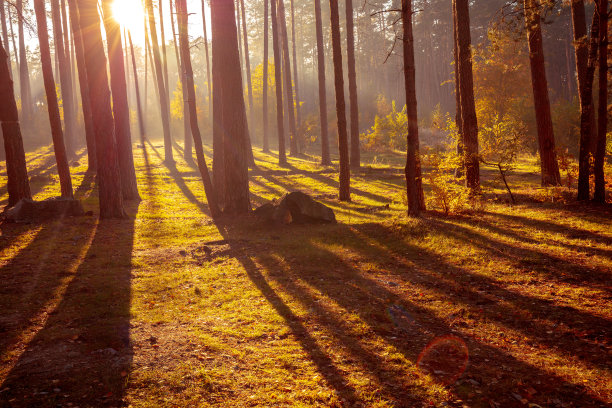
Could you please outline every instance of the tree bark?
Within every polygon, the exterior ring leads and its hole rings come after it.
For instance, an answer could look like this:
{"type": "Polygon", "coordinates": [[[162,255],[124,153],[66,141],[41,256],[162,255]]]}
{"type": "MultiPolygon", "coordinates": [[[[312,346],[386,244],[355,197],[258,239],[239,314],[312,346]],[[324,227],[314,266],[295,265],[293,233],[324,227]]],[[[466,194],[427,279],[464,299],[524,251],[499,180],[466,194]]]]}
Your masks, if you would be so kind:
{"type": "Polygon", "coordinates": [[[154,70],[156,76],[157,90],[159,97],[160,109],[164,138],[165,155],[164,160],[167,165],[174,166],[172,139],[170,129],[170,124],[169,101],[162,68],[162,62],[160,54],[155,21],[153,10],[152,0],[145,0],[146,11],[148,19],[149,31],[153,56],[154,70]]]}
{"type": "Polygon", "coordinates": [[[218,25],[213,37],[213,43],[217,41],[222,100],[222,116],[224,175],[224,212],[228,214],[247,214],[250,210],[249,184],[248,175],[249,151],[250,150],[247,124],[240,65],[234,5],[233,0],[211,0],[211,6],[212,20],[218,25]]]}
{"type": "Polygon", "coordinates": [[[183,77],[187,80],[183,85],[183,92],[186,92],[189,110],[189,114],[191,126],[191,132],[193,136],[198,165],[202,178],[206,196],[212,217],[215,218],[220,215],[220,210],[216,201],[216,197],[204,155],[201,137],[198,125],[195,97],[195,91],[189,45],[188,32],[188,18],[186,0],[177,0],[176,6],[179,31],[179,39],[181,54],[181,66],[185,71],[183,77]]]}
{"type": "Polygon", "coordinates": [[[20,62],[19,66],[20,80],[20,88],[22,107],[22,118],[25,124],[30,124],[33,120],[33,108],[34,108],[31,95],[31,89],[28,64],[26,52],[24,32],[23,9],[23,0],[16,0],[16,6],[18,22],[19,46],[19,58],[20,62]]]}
{"type": "Polygon", "coordinates": [[[122,195],[125,200],[140,200],[134,165],[132,144],[131,139],[130,116],[127,94],[126,73],[124,62],[120,26],[112,16],[112,0],[103,0],[104,23],[107,40],[108,55],[110,70],[110,78],[115,136],[119,163],[122,195]]]}
{"type": "Polygon", "coordinates": [[[61,13],[59,0],[51,0],[51,6],[52,22],[55,50],[59,64],[59,70],[61,93],[63,103],[64,121],[64,135],[67,151],[71,156],[75,156],[74,149],[76,121],[74,115],[74,108],[71,72],[69,57],[65,54],[68,47],[64,42],[64,38],[61,20],[61,13]]]}
{"type": "Polygon", "coordinates": [[[314,0],[315,6],[315,21],[316,27],[317,49],[318,86],[319,94],[319,107],[320,117],[321,139],[321,161],[322,165],[331,165],[331,161],[329,147],[328,124],[326,93],[325,60],[325,49],[323,43],[323,35],[321,9],[321,0],[314,0]]]}
{"type": "Polygon", "coordinates": [[[70,21],[74,40],[74,44],[79,80],[79,84],[84,124],[88,158],[88,172],[96,171],[97,165],[95,146],[95,131],[93,121],[91,108],[90,93],[87,80],[84,56],[82,32],[79,25],[78,11],[74,0],[69,0],[68,4],[70,11],[70,21]]]}
{"type": "Polygon", "coordinates": [[[146,130],[144,122],[139,85],[138,75],[135,54],[132,40],[130,32],[128,30],[128,36],[130,47],[132,65],[136,98],[137,112],[139,128],[141,144],[144,145],[146,136],[146,130]]]}
{"type": "Polygon", "coordinates": [[[595,59],[598,52],[593,38],[598,37],[599,21],[596,10],[594,14],[591,31],[591,50],[593,55],[589,58],[589,41],[587,34],[584,0],[572,0],[571,7],[577,74],[578,72],[578,89],[580,105],[580,136],[578,190],[577,200],[588,200],[590,196],[590,187],[589,183],[590,167],[589,156],[593,131],[593,123],[594,115],[592,89],[595,66],[595,59]]]}
{"type": "Polygon", "coordinates": [[[0,105],[0,118],[4,147],[6,155],[8,202],[8,207],[13,207],[20,199],[30,199],[31,195],[26,165],[25,155],[13,85],[8,60],[8,55],[0,42],[0,100],[4,101],[0,105]]]}
{"type": "Polygon", "coordinates": [[[338,131],[338,141],[340,170],[339,179],[339,199],[342,201],[350,201],[350,173],[349,154],[344,89],[341,43],[340,38],[340,30],[338,4],[338,0],[330,0],[330,10],[333,58],[335,82],[336,104],[338,131]]]}
{"type": "Polygon", "coordinates": [[[469,4],[468,0],[454,0],[454,5],[457,23],[457,45],[459,64],[457,71],[459,73],[460,95],[461,114],[462,132],[466,178],[466,185],[473,192],[479,189],[480,182],[479,177],[479,168],[478,129],[474,98],[471,43],[469,11],[469,4]]]}
{"type": "Polygon", "coordinates": [[[163,62],[164,84],[167,93],[168,100],[170,92],[169,89],[169,81],[167,61],[167,54],[165,37],[164,22],[163,5],[162,1],[159,1],[158,4],[160,27],[161,45],[163,62]]]}
{"type": "Polygon", "coordinates": [[[44,85],[47,99],[47,104],[53,142],[55,155],[60,183],[61,197],[72,198],[73,194],[71,179],[64,141],[55,84],[53,75],[46,17],[46,12],[43,0],[34,0],[34,6],[37,24],[37,30],[40,47],[40,51],[44,85]]]}
{"type": "Polygon", "coordinates": [[[355,60],[355,46],[354,27],[353,4],[352,0],[346,0],[346,13],[347,35],[347,57],[348,73],[349,89],[350,111],[350,164],[352,169],[360,169],[360,164],[359,126],[358,99],[355,60]]]}
{"type": "Polygon", "coordinates": [[[212,84],[209,53],[208,38],[206,17],[205,8],[205,4],[204,0],[202,0],[202,12],[203,34],[206,60],[207,78],[207,85],[209,98],[208,102],[209,108],[209,116],[212,116],[212,84]]]}
{"type": "Polygon", "coordinates": [[[125,214],[121,189],[121,175],[114,129],[114,121],[111,106],[111,95],[108,87],[107,64],[101,33],[100,18],[96,0],[68,0],[77,1],[79,22],[83,36],[83,45],[86,76],[89,89],[95,133],[97,162],[99,166],[97,170],[99,203],[100,207],[100,218],[123,218],[125,214]]]}
{"type": "Polygon", "coordinates": [[[546,75],[541,26],[541,20],[539,10],[539,0],[524,0],[525,18],[527,33],[533,92],[538,135],[539,150],[541,163],[542,186],[558,185],[561,183],[555,148],[555,143],[546,75]]]}
{"type": "Polygon", "coordinates": [[[0,0],[0,17],[2,28],[2,39],[5,52],[7,56],[7,60],[10,78],[12,78],[12,72],[11,59],[10,46],[6,21],[7,21],[6,16],[5,4],[5,0],[0,0]]]}
{"type": "Polygon", "coordinates": [[[273,38],[273,44],[275,83],[277,122],[277,127],[279,159],[279,164],[285,166],[287,163],[285,141],[284,118],[283,110],[282,79],[282,72],[281,63],[282,59],[279,41],[279,25],[277,15],[277,0],[270,0],[273,38]]]}
{"type": "Polygon", "coordinates": [[[285,13],[284,0],[276,0],[278,7],[277,13],[278,15],[278,22],[280,26],[280,37],[282,45],[282,53],[284,72],[286,97],[287,99],[289,124],[290,138],[290,155],[294,156],[298,154],[297,143],[296,121],[295,114],[295,107],[291,74],[291,65],[288,44],[288,39],[285,13]]]}
{"type": "MultiPolygon", "coordinates": [[[[456,13],[456,10],[453,6],[453,47],[455,70],[454,74],[455,84],[455,98],[456,108],[455,123],[458,134],[457,147],[457,153],[459,157],[463,157],[463,131],[461,105],[461,92],[459,78],[459,55],[457,38],[458,40],[458,25],[456,13]]],[[[460,178],[464,175],[463,166],[459,165],[455,170],[455,177],[460,178]]]]}
{"type": "Polygon", "coordinates": [[[298,72],[297,57],[296,44],[295,21],[294,0],[290,0],[292,43],[293,71],[293,81],[295,92],[295,99],[296,119],[297,123],[296,128],[296,149],[299,154],[300,148],[300,130],[302,121],[301,116],[301,110],[299,92],[299,81],[298,72]]]}
{"type": "MultiPolygon", "coordinates": [[[[189,114],[189,109],[186,97],[183,96],[183,117],[184,139],[184,159],[189,163],[193,162],[192,153],[193,147],[189,114]]],[[[173,13],[173,1],[169,0],[170,6],[170,20],[177,63],[177,66],[183,87],[182,92],[185,92],[184,86],[186,82],[185,72],[181,64],[181,60],[179,57],[179,48],[177,44],[173,13]]]]}
{"type": "Polygon", "coordinates": [[[214,18],[212,14],[213,5],[211,2],[211,31],[212,37],[211,41],[212,53],[212,76],[213,98],[212,102],[213,106],[213,161],[212,165],[213,171],[213,185],[215,189],[216,197],[218,205],[223,209],[225,196],[224,157],[224,151],[223,112],[222,97],[221,74],[223,67],[221,64],[221,59],[222,45],[219,40],[222,34],[219,20],[214,18]]]}
{"type": "Polygon", "coordinates": [[[250,58],[248,44],[248,39],[246,21],[246,16],[244,4],[244,0],[240,0],[242,23],[243,36],[245,65],[246,71],[247,84],[249,104],[249,121],[251,129],[254,131],[255,127],[254,126],[253,99],[252,80],[251,75],[250,58]]]}
{"type": "Polygon", "coordinates": [[[412,22],[412,0],[402,0],[403,51],[404,76],[405,84],[407,115],[408,126],[407,145],[407,157],[405,169],[405,174],[407,190],[408,214],[412,216],[419,216],[421,211],[425,210],[425,206],[422,185],[419,144],[415,68],[414,45],[412,22]]]}
{"type": "Polygon", "coordinates": [[[606,150],[606,142],[608,118],[608,50],[608,0],[599,0],[598,5],[599,23],[600,27],[599,32],[599,84],[598,107],[598,125],[597,146],[594,163],[594,176],[595,180],[594,201],[602,204],[606,201],[604,165],[606,150]]]}
{"type": "Polygon", "coordinates": [[[269,129],[268,112],[268,93],[269,59],[269,0],[264,0],[264,31],[263,62],[262,96],[263,120],[263,152],[268,153],[269,151],[269,138],[268,133],[269,129]]]}

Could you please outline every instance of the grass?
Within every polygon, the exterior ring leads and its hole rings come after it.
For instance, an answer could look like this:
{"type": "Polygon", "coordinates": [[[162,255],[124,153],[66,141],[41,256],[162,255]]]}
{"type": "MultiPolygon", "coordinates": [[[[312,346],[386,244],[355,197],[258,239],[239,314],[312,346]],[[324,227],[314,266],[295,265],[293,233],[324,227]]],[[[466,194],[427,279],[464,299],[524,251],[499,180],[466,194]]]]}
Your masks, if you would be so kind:
{"type": "MultiPolygon", "coordinates": [[[[193,406],[458,407],[600,407],[612,405],[612,279],[612,220],[610,208],[551,202],[560,192],[539,189],[535,164],[525,158],[510,180],[522,201],[513,207],[505,203],[505,191],[492,169],[482,169],[487,198],[479,210],[445,217],[431,211],[418,221],[404,218],[402,155],[364,156],[369,164],[353,177],[352,203],[336,201],[338,179],[332,168],[321,168],[313,157],[291,158],[289,167],[278,167],[275,155],[256,152],[258,169],[251,172],[252,203],[262,203],[294,188],[309,192],[334,209],[340,224],[332,226],[268,226],[248,216],[216,225],[210,220],[198,171],[180,159],[172,171],[163,165],[160,144],[134,149],[142,203],[128,203],[129,219],[99,222],[96,217],[73,218],[42,224],[2,224],[0,228],[0,406],[82,406],[181,407],[193,406]]],[[[59,187],[49,148],[27,154],[37,200],[58,194],[59,187]]],[[[96,193],[83,156],[72,166],[73,182],[86,208],[97,212],[96,193]]]]}

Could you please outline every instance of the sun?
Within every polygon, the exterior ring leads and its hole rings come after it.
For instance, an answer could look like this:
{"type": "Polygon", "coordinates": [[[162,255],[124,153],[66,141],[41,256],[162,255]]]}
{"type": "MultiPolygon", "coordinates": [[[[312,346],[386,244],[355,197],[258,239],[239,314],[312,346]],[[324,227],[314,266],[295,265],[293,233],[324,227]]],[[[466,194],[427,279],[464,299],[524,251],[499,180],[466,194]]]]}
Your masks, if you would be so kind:
{"type": "Polygon", "coordinates": [[[140,32],[144,30],[143,25],[144,17],[144,13],[141,0],[114,0],[112,7],[113,18],[124,28],[132,32],[132,36],[138,37],[140,32]]]}

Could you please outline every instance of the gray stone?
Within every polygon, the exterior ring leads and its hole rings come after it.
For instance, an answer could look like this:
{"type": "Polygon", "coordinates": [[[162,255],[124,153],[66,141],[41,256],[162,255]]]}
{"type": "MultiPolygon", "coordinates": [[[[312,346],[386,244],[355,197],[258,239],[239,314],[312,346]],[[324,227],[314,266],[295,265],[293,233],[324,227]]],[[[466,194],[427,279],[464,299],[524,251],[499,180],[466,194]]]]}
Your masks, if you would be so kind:
{"type": "Polygon", "coordinates": [[[14,206],[6,210],[4,214],[4,219],[13,222],[31,222],[62,218],[70,216],[81,216],[85,215],[81,202],[79,200],[62,198],[52,198],[42,201],[36,201],[29,199],[22,199],[14,206]]]}
{"type": "Polygon", "coordinates": [[[337,222],[333,210],[325,205],[315,200],[307,194],[300,192],[291,192],[286,194],[279,199],[261,206],[254,210],[254,214],[262,219],[278,223],[287,224],[301,224],[330,223],[334,224],[337,222]]]}

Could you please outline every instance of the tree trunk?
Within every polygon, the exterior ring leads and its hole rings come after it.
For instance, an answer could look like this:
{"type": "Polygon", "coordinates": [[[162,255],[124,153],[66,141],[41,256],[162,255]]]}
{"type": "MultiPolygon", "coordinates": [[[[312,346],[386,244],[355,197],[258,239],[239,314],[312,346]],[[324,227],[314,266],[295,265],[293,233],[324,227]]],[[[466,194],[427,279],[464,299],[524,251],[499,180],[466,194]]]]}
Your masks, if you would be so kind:
{"type": "MultiPolygon", "coordinates": [[[[461,103],[461,94],[459,78],[459,63],[458,44],[457,40],[458,36],[458,23],[455,9],[453,6],[453,47],[455,70],[454,74],[455,78],[455,96],[456,110],[455,121],[458,134],[457,147],[457,153],[459,157],[463,157],[463,141],[461,103]]],[[[464,175],[463,166],[459,165],[455,170],[455,177],[460,178],[464,175]]]]}
{"type": "Polygon", "coordinates": [[[132,40],[130,32],[128,30],[128,36],[129,40],[134,81],[137,108],[137,112],[139,127],[141,144],[144,145],[145,141],[146,133],[143,115],[141,101],[137,68],[135,54],[132,40]]]}
{"type": "Polygon", "coordinates": [[[347,52],[348,74],[349,88],[350,110],[350,118],[351,122],[350,129],[350,164],[352,169],[360,169],[360,163],[359,128],[358,98],[356,78],[355,55],[354,23],[353,8],[352,0],[346,0],[346,13],[347,35],[347,52]]]}
{"type": "Polygon", "coordinates": [[[244,0],[240,0],[242,23],[243,36],[244,50],[247,84],[249,104],[249,121],[251,130],[254,132],[255,127],[254,122],[254,114],[252,82],[251,74],[250,59],[248,44],[248,39],[246,21],[246,16],[244,4],[244,0]]]}
{"type": "Polygon", "coordinates": [[[125,214],[121,189],[121,175],[114,129],[114,121],[111,106],[111,96],[108,86],[107,65],[101,33],[100,18],[96,0],[68,0],[77,1],[79,21],[83,36],[83,47],[87,81],[89,89],[95,131],[96,151],[98,167],[97,171],[100,212],[100,218],[123,218],[125,214]]]}
{"type": "Polygon", "coordinates": [[[350,172],[349,155],[344,90],[344,86],[341,45],[338,4],[338,0],[330,0],[330,9],[333,58],[335,83],[336,104],[338,131],[338,143],[340,168],[339,181],[339,199],[342,201],[350,201],[350,172]]]}
{"type": "Polygon", "coordinates": [[[589,43],[587,33],[584,0],[572,0],[571,9],[577,72],[578,76],[578,89],[581,115],[579,162],[578,191],[577,200],[588,200],[590,196],[589,176],[590,170],[589,156],[593,129],[592,125],[594,116],[592,89],[597,49],[593,38],[598,37],[599,21],[596,10],[594,14],[591,32],[591,51],[593,55],[589,58],[589,43]],[[588,64],[592,59],[592,65],[588,64]]]}
{"type": "Polygon", "coordinates": [[[63,136],[62,127],[56,91],[55,82],[53,76],[45,8],[44,4],[44,0],[34,0],[34,6],[37,24],[37,30],[40,47],[40,53],[44,84],[47,99],[48,111],[55,154],[59,178],[62,197],[73,198],[72,184],[63,136]]]}
{"type": "Polygon", "coordinates": [[[151,42],[154,66],[154,70],[156,77],[157,89],[159,97],[160,109],[164,137],[165,157],[165,163],[170,166],[174,166],[172,139],[170,131],[170,116],[167,90],[165,85],[164,76],[162,69],[162,63],[160,54],[155,21],[153,10],[152,0],[145,0],[146,10],[149,26],[149,33],[151,42]]]}
{"type": "Polygon", "coordinates": [[[276,0],[278,7],[278,22],[280,26],[280,37],[282,45],[282,53],[284,72],[286,97],[287,99],[289,124],[290,138],[290,153],[293,157],[298,154],[297,145],[297,137],[296,128],[295,109],[291,73],[291,65],[288,44],[288,39],[284,4],[284,0],[276,0]]]}
{"type": "Polygon", "coordinates": [[[195,91],[189,45],[188,32],[188,18],[186,0],[177,0],[176,6],[179,31],[179,39],[181,54],[181,66],[185,71],[183,76],[187,82],[183,84],[183,92],[186,92],[187,97],[191,127],[191,132],[193,136],[198,165],[202,178],[206,196],[212,217],[215,218],[220,215],[220,210],[216,201],[216,195],[210,177],[203,150],[201,137],[197,121],[197,115],[195,97],[195,91]]]}
{"type": "Polygon", "coordinates": [[[8,34],[7,23],[6,25],[7,18],[6,20],[5,0],[0,0],[0,17],[2,28],[2,37],[3,45],[5,52],[7,56],[8,72],[11,79],[12,79],[12,74],[11,57],[9,39],[8,34]]]}
{"type": "Polygon", "coordinates": [[[460,94],[461,116],[464,157],[466,176],[466,186],[474,193],[479,187],[479,167],[478,130],[474,99],[471,43],[469,11],[469,4],[468,0],[454,0],[454,5],[457,22],[457,45],[459,65],[457,71],[459,74],[460,94]]]}
{"type": "Polygon", "coordinates": [[[234,5],[233,0],[211,0],[211,7],[212,18],[218,26],[213,37],[213,43],[217,41],[220,70],[219,75],[221,84],[222,102],[222,118],[224,165],[224,212],[228,214],[247,214],[251,209],[250,205],[248,171],[249,156],[248,133],[248,126],[246,122],[246,115],[240,66],[234,5]]]}
{"type": "Polygon", "coordinates": [[[221,73],[224,68],[221,63],[221,55],[223,44],[220,43],[219,39],[223,35],[220,21],[214,18],[212,13],[213,5],[211,2],[211,29],[212,37],[211,41],[212,53],[212,61],[213,113],[213,181],[218,205],[223,209],[225,196],[224,157],[224,150],[223,111],[222,96],[221,73]]]}
{"type": "Polygon", "coordinates": [[[608,37],[608,0],[599,0],[598,4],[599,24],[599,74],[598,127],[597,146],[594,163],[594,174],[595,180],[594,201],[602,204],[606,202],[604,165],[606,150],[606,142],[608,118],[608,37]]]}
{"type": "Polygon", "coordinates": [[[0,105],[0,119],[4,144],[4,149],[6,153],[7,181],[7,188],[9,197],[8,202],[8,207],[12,207],[21,199],[30,199],[31,195],[27,170],[24,150],[14,92],[13,84],[9,67],[8,55],[0,42],[0,100],[4,101],[0,105]]]}
{"type": "MultiPolygon", "coordinates": [[[[183,116],[184,138],[184,159],[189,163],[193,162],[192,153],[193,148],[191,130],[191,125],[189,115],[189,109],[186,97],[183,97],[183,116]]],[[[181,64],[181,61],[179,57],[179,48],[177,44],[173,13],[173,1],[169,0],[170,6],[170,20],[173,36],[173,40],[177,62],[177,66],[183,87],[182,92],[185,92],[184,86],[186,82],[185,72],[181,64]]]]}
{"type": "Polygon", "coordinates": [[[209,106],[209,116],[212,121],[212,84],[209,53],[208,38],[206,17],[205,8],[205,4],[204,0],[202,0],[202,13],[203,33],[205,52],[206,59],[207,79],[207,85],[209,98],[208,102],[209,106]]]}
{"type": "Polygon", "coordinates": [[[279,159],[279,165],[283,166],[287,164],[285,140],[283,107],[282,84],[282,73],[281,62],[282,60],[279,41],[279,27],[277,15],[277,0],[270,0],[273,38],[273,44],[275,83],[277,122],[277,127],[279,159]]]}
{"type": "Polygon", "coordinates": [[[75,156],[74,150],[75,146],[75,136],[76,120],[74,116],[75,111],[74,108],[72,84],[72,78],[69,55],[66,54],[66,49],[68,49],[68,45],[64,43],[64,38],[61,20],[61,13],[59,0],[51,0],[52,21],[55,50],[59,63],[59,71],[61,91],[61,95],[63,103],[64,121],[64,136],[66,144],[66,149],[70,156],[75,156]]]}
{"type": "Polygon", "coordinates": [[[167,61],[167,54],[165,36],[164,24],[163,5],[162,1],[159,1],[158,4],[159,13],[160,29],[161,43],[163,62],[164,84],[165,88],[167,92],[167,97],[169,100],[169,81],[167,61]]]}
{"type": "Polygon", "coordinates": [[[555,143],[545,67],[539,6],[539,0],[524,0],[525,18],[527,32],[533,92],[541,163],[542,186],[559,185],[561,181],[555,149],[555,143]]]}
{"type": "Polygon", "coordinates": [[[20,80],[20,88],[22,107],[22,121],[28,125],[33,122],[33,104],[31,94],[31,89],[28,64],[27,59],[25,43],[24,30],[23,9],[23,0],[16,0],[16,6],[18,22],[19,46],[19,58],[20,62],[19,66],[20,80]]]}
{"type": "Polygon", "coordinates": [[[269,129],[268,112],[268,91],[269,57],[269,0],[264,0],[264,26],[263,67],[262,92],[263,118],[263,152],[268,153],[269,151],[269,138],[268,133],[269,129]]]}
{"type": "Polygon", "coordinates": [[[7,10],[10,32],[10,36],[12,41],[15,57],[16,69],[18,73],[21,73],[19,61],[19,53],[15,40],[16,36],[15,36],[13,27],[12,18],[11,8],[9,7],[8,6],[7,10]]]}
{"type": "Polygon", "coordinates": [[[83,117],[85,128],[85,134],[88,158],[88,172],[95,171],[97,167],[97,163],[95,147],[95,132],[92,115],[91,106],[90,93],[87,81],[86,71],[84,58],[84,54],[82,32],[79,25],[78,11],[74,0],[69,0],[68,4],[70,11],[70,20],[74,41],[74,45],[77,63],[83,117]]]}
{"type": "Polygon", "coordinates": [[[412,216],[419,216],[421,210],[425,210],[425,206],[422,185],[419,146],[418,124],[416,90],[414,43],[412,25],[412,0],[402,0],[403,49],[403,57],[407,115],[408,126],[407,145],[407,157],[405,169],[405,174],[407,190],[408,214],[412,216]]]}
{"type": "Polygon", "coordinates": [[[112,16],[112,0],[103,0],[104,22],[107,40],[108,55],[110,70],[110,77],[115,136],[119,164],[121,175],[121,192],[125,200],[140,200],[134,165],[130,123],[130,114],[127,96],[126,71],[124,64],[120,26],[112,16]]]}
{"type": "Polygon", "coordinates": [[[328,124],[327,112],[326,91],[325,60],[325,49],[323,43],[323,35],[321,9],[321,0],[314,0],[315,6],[315,21],[316,27],[317,49],[318,82],[319,96],[320,128],[321,126],[321,161],[322,165],[331,165],[331,161],[329,147],[328,124]]]}
{"type": "Polygon", "coordinates": [[[295,27],[295,23],[294,0],[290,0],[291,16],[292,45],[293,69],[293,81],[295,92],[295,98],[296,118],[297,122],[296,131],[296,149],[299,154],[300,148],[300,129],[302,121],[301,116],[301,110],[299,92],[298,67],[297,62],[296,40],[295,27]]]}

